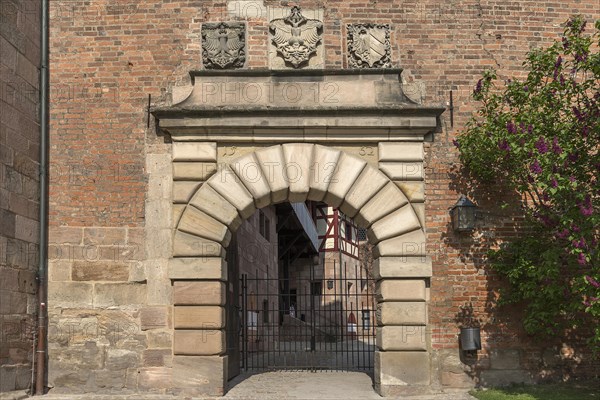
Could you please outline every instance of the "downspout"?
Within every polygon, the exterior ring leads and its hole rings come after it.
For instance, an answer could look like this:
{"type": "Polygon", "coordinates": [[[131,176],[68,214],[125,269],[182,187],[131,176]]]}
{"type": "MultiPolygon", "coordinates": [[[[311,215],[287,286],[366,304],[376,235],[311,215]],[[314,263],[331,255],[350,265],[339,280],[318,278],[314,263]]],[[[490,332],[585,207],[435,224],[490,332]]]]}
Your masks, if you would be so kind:
{"type": "Polygon", "coordinates": [[[46,301],[47,293],[47,263],[48,241],[48,191],[49,115],[49,75],[48,71],[49,49],[49,5],[48,0],[42,0],[41,9],[41,45],[40,88],[40,156],[39,179],[40,200],[39,217],[39,249],[38,272],[38,332],[36,358],[37,365],[35,390],[35,395],[43,395],[45,391],[46,371],[47,313],[46,301]]]}

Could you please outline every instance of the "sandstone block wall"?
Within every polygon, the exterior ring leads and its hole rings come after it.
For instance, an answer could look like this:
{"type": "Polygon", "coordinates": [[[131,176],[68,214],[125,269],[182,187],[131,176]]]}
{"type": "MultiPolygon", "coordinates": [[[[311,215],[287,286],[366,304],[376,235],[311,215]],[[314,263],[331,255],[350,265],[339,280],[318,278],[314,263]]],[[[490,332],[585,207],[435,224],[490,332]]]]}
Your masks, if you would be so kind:
{"type": "Polygon", "coordinates": [[[3,0],[0,4],[0,392],[28,389],[31,383],[32,344],[37,312],[36,289],[36,277],[38,254],[39,187],[38,169],[39,153],[39,119],[38,115],[40,50],[40,2],[21,0],[3,0]]]}

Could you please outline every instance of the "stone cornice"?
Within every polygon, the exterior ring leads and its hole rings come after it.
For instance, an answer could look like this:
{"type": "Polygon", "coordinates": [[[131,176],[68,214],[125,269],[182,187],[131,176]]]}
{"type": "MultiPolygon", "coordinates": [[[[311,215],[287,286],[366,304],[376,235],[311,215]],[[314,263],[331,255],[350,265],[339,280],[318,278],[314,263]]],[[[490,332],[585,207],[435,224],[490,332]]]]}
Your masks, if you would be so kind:
{"type": "Polygon", "coordinates": [[[413,103],[403,92],[399,77],[400,70],[385,69],[379,70],[364,69],[360,70],[309,70],[289,71],[271,70],[191,71],[194,83],[178,103],[171,106],[156,107],[151,110],[161,130],[171,135],[174,140],[257,141],[284,142],[292,140],[305,141],[361,141],[365,142],[419,140],[431,140],[433,132],[439,127],[439,117],[446,108],[439,106],[426,106],[413,103]]]}

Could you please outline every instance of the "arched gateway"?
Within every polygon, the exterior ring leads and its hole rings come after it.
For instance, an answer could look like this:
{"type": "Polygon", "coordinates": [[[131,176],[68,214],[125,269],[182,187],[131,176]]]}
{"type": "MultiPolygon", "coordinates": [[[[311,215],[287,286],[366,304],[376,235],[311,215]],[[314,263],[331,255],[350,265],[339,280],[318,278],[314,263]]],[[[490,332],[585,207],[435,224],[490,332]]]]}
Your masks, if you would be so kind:
{"type": "Polygon", "coordinates": [[[362,227],[368,228],[370,242],[375,245],[375,276],[377,280],[377,350],[375,354],[375,385],[382,395],[424,389],[430,383],[429,335],[427,328],[427,288],[432,266],[425,247],[423,142],[432,138],[442,108],[420,106],[408,100],[399,81],[400,70],[354,71],[316,71],[301,72],[251,71],[222,73],[205,71],[191,74],[195,82],[182,103],[153,110],[160,128],[173,139],[173,166],[175,222],[172,257],[169,261],[169,277],[173,285],[174,335],[173,387],[190,394],[219,394],[227,381],[226,329],[225,306],[228,281],[225,251],[236,228],[259,208],[282,202],[322,201],[339,209],[362,227]]]}

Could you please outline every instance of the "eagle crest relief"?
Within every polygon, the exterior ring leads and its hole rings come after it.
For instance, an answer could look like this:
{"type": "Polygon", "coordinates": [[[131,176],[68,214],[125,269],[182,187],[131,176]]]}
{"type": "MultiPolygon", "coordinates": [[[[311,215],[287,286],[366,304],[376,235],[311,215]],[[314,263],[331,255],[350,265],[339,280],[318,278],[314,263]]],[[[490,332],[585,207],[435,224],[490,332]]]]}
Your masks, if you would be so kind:
{"type": "Polygon", "coordinates": [[[390,55],[391,51],[390,38],[390,29],[389,25],[381,24],[350,24],[348,27],[348,56],[349,66],[353,68],[387,68],[391,67],[391,62],[390,55]]]}
{"type": "Polygon", "coordinates": [[[273,36],[272,41],[277,48],[277,52],[286,62],[291,64],[294,68],[298,68],[309,61],[310,57],[317,52],[317,46],[321,43],[323,26],[322,22],[314,19],[308,19],[303,16],[299,7],[295,6],[291,10],[289,16],[285,18],[272,20],[269,26],[269,28],[273,36]]]}
{"type": "Polygon", "coordinates": [[[202,25],[202,45],[203,63],[206,69],[216,69],[239,68],[243,67],[245,62],[245,27],[243,23],[223,23],[206,23],[202,25]]]}

